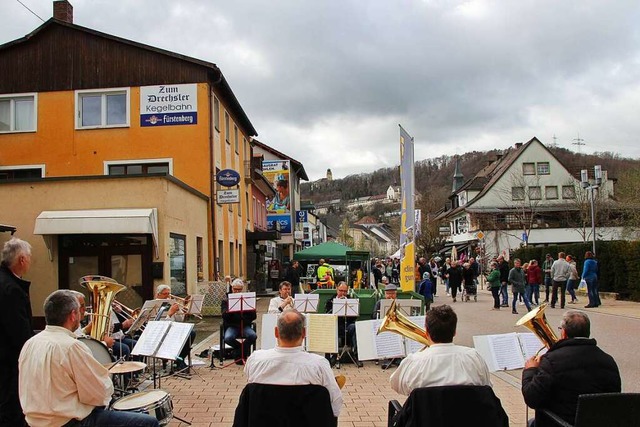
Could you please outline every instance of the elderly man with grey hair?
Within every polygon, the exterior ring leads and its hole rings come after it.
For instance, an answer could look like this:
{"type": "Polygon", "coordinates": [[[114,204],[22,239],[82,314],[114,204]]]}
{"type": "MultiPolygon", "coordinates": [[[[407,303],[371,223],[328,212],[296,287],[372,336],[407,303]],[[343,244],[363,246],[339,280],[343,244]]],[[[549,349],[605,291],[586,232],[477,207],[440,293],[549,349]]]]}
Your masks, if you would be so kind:
{"type": "MultiPolygon", "coordinates": [[[[189,338],[183,347],[176,361],[176,365],[179,371],[187,370],[188,366],[185,361],[190,356],[191,346],[195,341],[196,335],[195,329],[192,329],[189,338]]],[[[172,320],[182,322],[184,319],[184,315],[181,311],[181,305],[174,301],[175,302],[166,302],[170,305],[165,318],[167,320],[172,320]]],[[[162,299],[171,300],[171,286],[164,284],[159,284],[156,289],[156,299],[162,299]]]]}
{"type": "Polygon", "coordinates": [[[314,384],[323,386],[329,391],[334,417],[339,417],[343,402],[342,395],[328,361],[320,355],[305,352],[302,346],[306,333],[304,325],[305,317],[295,309],[284,311],[279,317],[274,331],[277,341],[277,345],[274,349],[257,350],[248,359],[245,368],[245,373],[249,383],[255,383],[279,385],[299,385],[314,384]]]}
{"type": "Polygon", "coordinates": [[[26,241],[16,238],[12,238],[4,244],[0,266],[0,299],[4,307],[0,311],[0,335],[2,342],[0,349],[0,426],[18,426],[24,424],[24,416],[20,405],[18,393],[18,357],[25,342],[33,335],[32,323],[32,314],[29,295],[30,282],[22,278],[29,270],[31,263],[31,245],[26,241]]]}
{"type": "Polygon", "coordinates": [[[621,379],[618,367],[614,359],[598,347],[595,339],[590,338],[590,320],[586,313],[578,311],[567,311],[564,315],[560,328],[561,332],[560,340],[551,346],[547,353],[527,360],[522,375],[522,394],[527,405],[534,409],[544,409],[552,411],[569,423],[573,423],[575,419],[578,397],[582,394],[621,392],[621,379]]]}
{"type": "Polygon", "coordinates": [[[20,399],[28,424],[33,427],[74,425],[79,426],[118,426],[131,425],[155,427],[159,425],[155,417],[131,412],[106,410],[114,390],[109,371],[93,357],[88,347],[76,339],[74,332],[79,326],[81,315],[79,302],[76,295],[70,290],[57,290],[47,297],[44,304],[44,312],[47,325],[44,331],[29,339],[25,344],[19,356],[19,379],[20,399]]]}

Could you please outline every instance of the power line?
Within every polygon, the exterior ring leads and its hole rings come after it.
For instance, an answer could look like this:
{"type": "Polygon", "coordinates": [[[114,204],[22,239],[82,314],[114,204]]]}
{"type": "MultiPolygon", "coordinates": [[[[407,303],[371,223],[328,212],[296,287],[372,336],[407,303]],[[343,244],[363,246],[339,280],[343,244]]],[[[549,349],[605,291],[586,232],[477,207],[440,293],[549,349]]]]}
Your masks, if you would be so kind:
{"type": "Polygon", "coordinates": [[[15,0],[20,4],[35,16],[43,22],[45,22],[45,20],[38,15],[21,1],[22,0],[15,0]]]}
{"type": "Polygon", "coordinates": [[[577,150],[579,154],[581,150],[581,146],[586,145],[584,142],[584,139],[580,138],[579,134],[578,132],[578,137],[573,139],[574,143],[573,141],[572,145],[576,145],[578,146],[577,150]]]}

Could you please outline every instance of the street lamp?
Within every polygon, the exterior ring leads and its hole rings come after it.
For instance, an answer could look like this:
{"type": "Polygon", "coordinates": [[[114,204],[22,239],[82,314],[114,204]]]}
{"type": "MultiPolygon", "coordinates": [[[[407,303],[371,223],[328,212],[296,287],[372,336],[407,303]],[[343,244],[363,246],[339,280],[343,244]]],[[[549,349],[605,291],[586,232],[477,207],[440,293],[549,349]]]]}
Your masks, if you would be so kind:
{"type": "Polygon", "coordinates": [[[595,219],[594,194],[594,190],[599,188],[599,187],[602,182],[602,169],[600,165],[596,165],[594,168],[594,182],[590,182],[588,176],[588,170],[585,169],[581,170],[581,185],[583,189],[590,190],[591,195],[590,199],[591,209],[592,237],[592,250],[594,257],[596,254],[596,242],[595,219]]]}

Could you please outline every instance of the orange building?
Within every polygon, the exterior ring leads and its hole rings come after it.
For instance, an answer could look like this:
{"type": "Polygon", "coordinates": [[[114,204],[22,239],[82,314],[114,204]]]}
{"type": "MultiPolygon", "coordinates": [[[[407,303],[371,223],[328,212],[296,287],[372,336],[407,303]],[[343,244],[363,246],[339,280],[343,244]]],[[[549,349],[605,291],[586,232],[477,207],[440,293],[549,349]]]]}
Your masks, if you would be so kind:
{"type": "MultiPolygon", "coordinates": [[[[35,316],[41,316],[42,301],[55,288],[77,288],[77,279],[84,274],[103,274],[124,282],[131,290],[126,301],[134,305],[152,296],[155,285],[171,282],[176,293],[195,293],[199,284],[226,275],[247,275],[247,232],[254,231],[250,141],[257,133],[219,68],[214,64],[81,27],[72,23],[72,6],[66,1],[54,2],[54,17],[25,37],[0,46],[0,198],[12,208],[0,211],[0,223],[18,227],[15,235],[33,244],[34,262],[29,278],[34,282],[32,300],[35,316]],[[216,180],[218,171],[232,170],[238,174],[235,185],[223,188],[216,180]],[[227,190],[219,200],[216,196],[222,190],[227,190]]],[[[10,237],[5,233],[0,233],[0,245],[10,237]]]]}

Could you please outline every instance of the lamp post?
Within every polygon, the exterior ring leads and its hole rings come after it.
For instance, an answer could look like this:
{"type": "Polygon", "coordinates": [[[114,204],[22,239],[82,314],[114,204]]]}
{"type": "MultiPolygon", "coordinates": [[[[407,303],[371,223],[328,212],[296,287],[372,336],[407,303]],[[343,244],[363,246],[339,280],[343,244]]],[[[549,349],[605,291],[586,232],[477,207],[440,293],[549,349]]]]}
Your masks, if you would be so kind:
{"type": "Polygon", "coordinates": [[[592,230],[592,250],[594,257],[596,254],[596,234],[595,223],[594,190],[599,188],[602,182],[602,169],[600,165],[594,165],[594,182],[589,181],[588,170],[585,169],[581,170],[581,184],[582,188],[590,191],[591,222],[592,230]]]}

